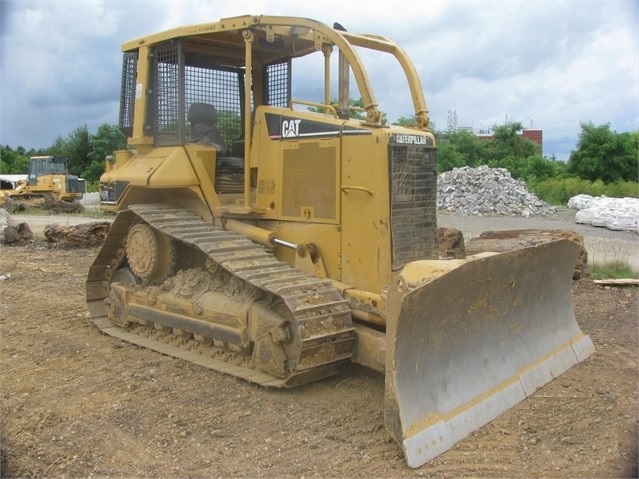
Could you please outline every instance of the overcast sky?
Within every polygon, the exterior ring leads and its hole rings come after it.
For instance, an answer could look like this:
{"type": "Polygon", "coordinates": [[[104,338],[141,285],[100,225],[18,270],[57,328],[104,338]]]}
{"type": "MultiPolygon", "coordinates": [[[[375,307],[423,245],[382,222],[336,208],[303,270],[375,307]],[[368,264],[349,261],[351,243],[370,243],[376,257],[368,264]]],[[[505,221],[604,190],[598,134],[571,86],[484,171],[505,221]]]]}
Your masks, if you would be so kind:
{"type": "MultiPolygon", "coordinates": [[[[291,15],[308,17],[331,25],[337,20],[352,33],[374,33],[394,40],[410,54],[419,72],[431,118],[439,130],[446,129],[450,112],[456,112],[457,125],[483,129],[511,120],[544,131],[544,155],[566,160],[577,143],[581,122],[608,123],[618,132],[639,129],[639,0],[490,2],[372,1],[347,0],[335,1],[137,1],[113,0],[91,1],[0,1],[2,55],[0,68],[1,92],[0,146],[38,148],[50,146],[57,136],[65,137],[79,126],[86,125],[92,134],[103,123],[118,124],[121,43],[156,31],[243,14],[291,15]]],[[[409,97],[401,95],[385,71],[374,61],[367,74],[374,80],[376,100],[391,122],[413,113],[409,97]]]]}

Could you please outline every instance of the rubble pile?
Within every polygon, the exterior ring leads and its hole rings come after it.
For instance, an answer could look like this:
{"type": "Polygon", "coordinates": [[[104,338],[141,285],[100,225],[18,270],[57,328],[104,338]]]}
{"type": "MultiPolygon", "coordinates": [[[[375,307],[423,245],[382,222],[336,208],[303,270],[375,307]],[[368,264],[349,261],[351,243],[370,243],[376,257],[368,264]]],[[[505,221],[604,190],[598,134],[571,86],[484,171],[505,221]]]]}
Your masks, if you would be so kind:
{"type": "Polygon", "coordinates": [[[570,198],[568,202],[568,207],[579,210],[576,214],[575,221],[582,224],[589,224],[596,226],[604,227],[611,230],[628,231],[639,233],[639,199],[635,198],[613,198],[604,196],[594,197],[588,195],[582,194],[570,198]]]}
{"type": "Polygon", "coordinates": [[[476,168],[466,167],[457,168],[439,175],[438,180],[438,209],[469,215],[482,215],[486,214],[516,216],[537,216],[555,212],[555,208],[544,202],[528,191],[526,184],[522,181],[513,178],[508,170],[501,168],[491,168],[484,165],[476,168]]]}

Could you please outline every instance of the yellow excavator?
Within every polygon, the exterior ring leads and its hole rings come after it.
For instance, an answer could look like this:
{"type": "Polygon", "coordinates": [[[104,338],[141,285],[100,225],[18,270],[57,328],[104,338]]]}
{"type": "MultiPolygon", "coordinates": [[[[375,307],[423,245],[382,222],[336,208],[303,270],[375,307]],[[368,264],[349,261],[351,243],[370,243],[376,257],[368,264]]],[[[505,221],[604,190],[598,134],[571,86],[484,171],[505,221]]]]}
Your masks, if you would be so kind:
{"type": "Polygon", "coordinates": [[[579,328],[572,309],[571,280],[579,247],[565,239],[500,254],[484,253],[462,259],[439,259],[436,200],[436,146],[419,77],[408,55],[392,41],[373,34],[355,34],[305,18],[248,15],[173,29],[124,43],[119,124],[128,138],[129,149],[115,152],[100,180],[101,209],[117,214],[105,242],[88,273],[86,295],[93,322],[109,335],[265,386],[293,387],[336,374],[346,360],[361,364],[385,374],[385,425],[404,451],[409,467],[423,465],[595,351],[592,342],[579,328]],[[403,76],[385,88],[405,88],[415,110],[415,128],[384,124],[362,57],[391,58],[403,76]],[[348,108],[353,79],[364,107],[353,116],[348,108]]]}

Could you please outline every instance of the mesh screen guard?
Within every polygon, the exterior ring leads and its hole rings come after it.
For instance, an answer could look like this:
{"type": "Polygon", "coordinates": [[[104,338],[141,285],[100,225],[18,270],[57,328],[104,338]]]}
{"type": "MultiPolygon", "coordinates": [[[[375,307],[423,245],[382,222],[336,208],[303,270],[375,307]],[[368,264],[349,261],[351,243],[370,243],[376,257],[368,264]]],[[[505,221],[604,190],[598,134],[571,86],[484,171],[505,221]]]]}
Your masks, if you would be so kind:
{"type": "MultiPolygon", "coordinates": [[[[212,50],[209,55],[199,52],[196,57],[185,50],[183,41],[176,40],[154,47],[152,51],[150,99],[147,119],[146,134],[154,137],[156,146],[167,146],[184,144],[194,139],[193,126],[189,123],[188,112],[193,103],[202,103],[213,106],[216,111],[216,119],[212,121],[220,132],[226,144],[231,146],[235,141],[243,139],[245,69],[220,66],[220,61],[212,50]]],[[[267,105],[286,107],[290,101],[291,79],[291,62],[288,60],[264,66],[263,99],[267,105]]],[[[252,94],[251,104],[254,109],[254,99],[252,94]]]]}

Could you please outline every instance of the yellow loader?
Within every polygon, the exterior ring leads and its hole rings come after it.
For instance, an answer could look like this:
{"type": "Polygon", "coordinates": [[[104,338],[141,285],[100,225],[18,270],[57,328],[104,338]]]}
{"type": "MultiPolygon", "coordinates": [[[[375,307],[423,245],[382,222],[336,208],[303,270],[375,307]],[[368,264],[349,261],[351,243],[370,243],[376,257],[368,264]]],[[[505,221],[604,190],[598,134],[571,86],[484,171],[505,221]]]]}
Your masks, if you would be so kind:
{"type": "Polygon", "coordinates": [[[109,335],[265,386],[293,387],[334,375],[345,361],[355,361],[385,374],[385,423],[413,468],[426,463],[593,352],[592,341],[580,331],[572,310],[571,279],[579,247],[565,239],[502,254],[483,254],[460,260],[438,259],[436,187],[436,150],[422,88],[414,65],[404,51],[389,39],[369,34],[354,34],[305,18],[248,15],[179,28],[124,43],[119,125],[128,137],[129,150],[116,151],[100,181],[101,209],[118,214],[87,276],[87,301],[94,323],[109,335]],[[386,88],[405,87],[414,107],[415,128],[385,125],[361,57],[372,54],[395,60],[404,77],[386,88]],[[349,107],[351,77],[364,107],[354,112],[349,107]],[[294,67],[307,74],[298,79],[294,67]]]}
{"type": "Polygon", "coordinates": [[[84,181],[77,176],[69,174],[67,168],[69,158],[60,156],[32,156],[29,161],[29,169],[26,181],[19,184],[6,195],[14,202],[20,204],[23,208],[34,207],[49,209],[60,209],[71,212],[84,210],[79,202],[86,190],[84,181]]]}

